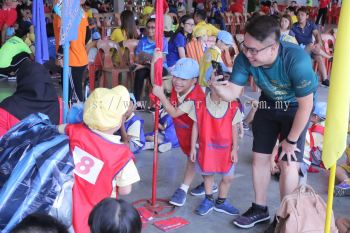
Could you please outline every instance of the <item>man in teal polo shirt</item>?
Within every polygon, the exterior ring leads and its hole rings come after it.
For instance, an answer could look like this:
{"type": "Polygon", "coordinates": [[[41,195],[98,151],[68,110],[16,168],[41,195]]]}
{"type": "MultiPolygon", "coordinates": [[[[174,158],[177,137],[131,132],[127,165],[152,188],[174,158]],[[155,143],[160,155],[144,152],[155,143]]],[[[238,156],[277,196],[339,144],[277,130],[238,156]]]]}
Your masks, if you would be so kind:
{"type": "Polygon", "coordinates": [[[253,123],[253,182],[255,194],[255,201],[245,213],[234,220],[235,225],[242,228],[249,228],[260,222],[264,222],[270,220],[267,204],[267,190],[270,179],[270,158],[278,137],[280,139],[279,164],[281,170],[280,183],[280,193],[281,199],[292,192],[298,186],[299,178],[299,164],[302,160],[308,122],[314,103],[314,97],[317,87],[317,78],[312,68],[310,56],[298,46],[285,42],[279,42],[280,30],[277,20],[269,16],[259,16],[254,18],[247,24],[241,53],[236,58],[231,77],[229,81],[217,81],[222,77],[212,77],[210,87],[215,89],[225,101],[231,101],[236,99],[251,75],[257,85],[262,91],[259,102],[259,108],[256,113],[253,123]]]}

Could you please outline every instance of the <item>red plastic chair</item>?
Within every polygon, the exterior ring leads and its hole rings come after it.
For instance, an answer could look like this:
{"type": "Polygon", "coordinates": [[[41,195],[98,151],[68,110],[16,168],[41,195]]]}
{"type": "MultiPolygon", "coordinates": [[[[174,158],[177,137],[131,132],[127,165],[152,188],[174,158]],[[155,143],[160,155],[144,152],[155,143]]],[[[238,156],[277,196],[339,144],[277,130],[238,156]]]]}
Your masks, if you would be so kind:
{"type": "MultiPolygon", "coordinates": [[[[321,33],[321,38],[323,45],[323,49],[327,54],[332,56],[333,54],[334,47],[335,43],[335,39],[333,35],[326,33],[322,34],[321,33]]],[[[327,75],[330,75],[331,70],[332,66],[332,61],[326,58],[324,58],[324,61],[327,72],[327,75]]],[[[316,61],[314,61],[313,65],[315,73],[316,72],[318,72],[318,65],[316,61]]]]}
{"type": "Polygon", "coordinates": [[[113,50],[118,51],[120,50],[119,45],[114,42],[110,40],[102,39],[104,40],[99,40],[97,43],[97,47],[100,53],[101,51],[102,53],[102,57],[101,61],[102,65],[102,73],[100,81],[100,86],[107,86],[107,73],[110,73],[112,76],[112,87],[117,86],[119,83],[119,74],[123,73],[124,72],[129,72],[129,71],[128,67],[124,66],[125,67],[115,67],[112,60],[112,54],[113,50]]]}
{"type": "MultiPolygon", "coordinates": [[[[128,57],[126,63],[126,65],[130,65],[135,63],[135,50],[139,41],[135,39],[131,39],[127,40],[123,43],[126,50],[124,53],[128,53],[128,57]]],[[[135,77],[135,73],[134,71],[130,71],[128,74],[127,79],[125,83],[125,86],[130,90],[133,86],[133,81],[135,77]]]]}
{"type": "Polygon", "coordinates": [[[235,23],[234,15],[230,12],[225,12],[224,15],[226,17],[224,17],[226,28],[227,28],[229,32],[234,33],[235,31],[235,25],[234,21],[235,23]]]}
{"type": "Polygon", "coordinates": [[[334,24],[338,25],[339,19],[341,8],[342,7],[334,6],[331,9],[330,13],[329,11],[328,23],[330,24],[334,24]]]}
{"type": "Polygon", "coordinates": [[[235,29],[234,34],[243,33],[244,33],[245,21],[245,17],[240,13],[236,13],[234,14],[235,18],[235,29]]]}
{"type": "Polygon", "coordinates": [[[310,7],[309,10],[309,19],[313,20],[314,21],[316,20],[318,13],[319,8],[317,7],[310,7]]]}
{"type": "Polygon", "coordinates": [[[101,70],[102,70],[102,56],[101,58],[102,53],[98,50],[96,57],[94,62],[90,62],[88,65],[89,83],[90,90],[93,91],[95,87],[95,77],[96,71],[101,70]]]}
{"type": "Polygon", "coordinates": [[[280,5],[282,4],[278,5],[278,8],[280,12],[284,12],[287,7],[286,5],[280,5]]]}
{"type": "MultiPolygon", "coordinates": [[[[333,55],[335,43],[335,39],[333,35],[329,34],[321,34],[321,38],[323,43],[324,50],[327,54],[332,55],[333,55]]],[[[326,68],[327,70],[327,74],[330,75],[331,68],[332,66],[332,62],[328,60],[330,59],[325,59],[326,68]]]]}

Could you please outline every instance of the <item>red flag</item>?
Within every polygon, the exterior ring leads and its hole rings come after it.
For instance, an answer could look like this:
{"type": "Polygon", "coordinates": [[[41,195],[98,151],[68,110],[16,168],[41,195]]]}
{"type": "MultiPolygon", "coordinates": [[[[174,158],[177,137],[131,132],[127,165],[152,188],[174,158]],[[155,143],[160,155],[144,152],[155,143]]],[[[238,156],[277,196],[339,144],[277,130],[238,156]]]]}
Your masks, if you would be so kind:
{"type": "MultiPolygon", "coordinates": [[[[164,1],[167,1],[165,0],[158,0],[156,3],[156,36],[155,34],[156,47],[160,49],[160,51],[163,51],[163,37],[164,25],[163,20],[164,22],[163,9],[164,1]]],[[[155,84],[160,85],[162,85],[162,70],[163,62],[160,58],[155,65],[155,84]]]]}

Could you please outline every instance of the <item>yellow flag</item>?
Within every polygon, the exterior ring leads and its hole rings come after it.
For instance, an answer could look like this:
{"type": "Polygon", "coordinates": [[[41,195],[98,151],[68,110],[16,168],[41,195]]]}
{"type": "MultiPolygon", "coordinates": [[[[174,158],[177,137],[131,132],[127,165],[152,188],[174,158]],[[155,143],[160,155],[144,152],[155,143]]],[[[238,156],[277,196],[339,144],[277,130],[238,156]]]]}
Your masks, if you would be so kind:
{"type": "Polygon", "coordinates": [[[337,35],[335,49],[333,64],[331,75],[327,108],[326,122],[324,138],[323,153],[323,157],[322,159],[326,168],[331,168],[342,155],[345,150],[346,145],[349,117],[350,95],[350,28],[349,24],[350,20],[350,0],[344,0],[342,6],[337,35]]]}

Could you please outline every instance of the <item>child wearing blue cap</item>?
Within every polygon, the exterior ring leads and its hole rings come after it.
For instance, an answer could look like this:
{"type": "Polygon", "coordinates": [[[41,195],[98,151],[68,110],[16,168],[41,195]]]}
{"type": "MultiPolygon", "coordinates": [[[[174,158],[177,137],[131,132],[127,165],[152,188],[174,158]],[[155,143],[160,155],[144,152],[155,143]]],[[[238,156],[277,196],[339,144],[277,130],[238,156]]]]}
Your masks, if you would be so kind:
{"type": "MultiPolygon", "coordinates": [[[[190,185],[195,175],[195,163],[190,160],[191,140],[193,121],[188,115],[194,107],[194,101],[204,101],[205,96],[201,88],[197,83],[197,79],[199,74],[199,66],[197,62],[190,58],[181,58],[176,63],[172,72],[172,80],[173,88],[171,93],[170,102],[166,97],[164,93],[163,87],[154,85],[153,90],[153,94],[159,98],[164,108],[173,119],[176,132],[179,143],[182,150],[188,158],[183,183],[175,192],[169,202],[176,206],[183,206],[186,200],[186,196],[190,185]]],[[[157,60],[161,58],[161,54],[159,51],[154,54],[152,61],[152,67],[157,60]]],[[[151,80],[154,80],[153,76],[151,80]]]]}
{"type": "Polygon", "coordinates": [[[212,61],[218,62],[221,65],[223,72],[230,72],[232,71],[232,67],[227,67],[224,63],[222,59],[222,52],[233,46],[234,42],[232,35],[229,32],[225,31],[219,31],[217,38],[216,44],[212,47],[207,50],[204,55],[200,61],[199,68],[199,83],[202,87],[206,87],[208,86],[207,81],[209,80],[212,73],[213,72],[212,61]]]}
{"type": "MultiPolygon", "coordinates": [[[[163,153],[175,148],[179,147],[179,145],[174,125],[173,121],[170,115],[162,108],[161,108],[159,112],[159,122],[158,129],[159,127],[158,142],[159,143],[158,150],[159,152],[163,153]]],[[[150,132],[145,135],[146,137],[146,143],[144,149],[154,149],[154,132],[150,132]]]]}
{"type": "Polygon", "coordinates": [[[312,172],[317,172],[319,171],[310,166],[313,165],[320,167],[323,167],[322,160],[322,153],[323,139],[326,115],[327,103],[323,102],[317,102],[314,109],[313,113],[310,119],[311,124],[306,135],[304,155],[303,159],[304,163],[301,163],[301,172],[306,175],[307,171],[312,172]]]}
{"type": "MultiPolygon", "coordinates": [[[[239,215],[239,210],[232,205],[227,199],[229,190],[234,177],[235,166],[238,161],[238,131],[237,124],[241,122],[243,118],[240,109],[240,102],[236,101],[226,102],[221,99],[215,90],[209,90],[203,103],[199,103],[195,102],[196,109],[188,115],[196,122],[193,125],[191,143],[191,160],[196,163],[196,170],[203,176],[204,182],[205,197],[198,207],[195,212],[199,215],[203,216],[213,210],[230,215],[239,215]],[[212,188],[214,184],[214,174],[223,175],[219,187],[219,193],[218,198],[214,200],[212,188]],[[198,142],[199,147],[195,146],[198,142]]],[[[191,193],[195,191],[193,189],[191,193]]]]}
{"type": "Polygon", "coordinates": [[[144,133],[144,120],[139,116],[135,115],[134,111],[136,107],[136,100],[133,94],[134,93],[129,93],[130,95],[130,104],[127,111],[124,116],[125,121],[121,128],[120,132],[124,142],[128,144],[131,151],[135,154],[139,153],[143,148],[145,145],[146,141],[144,133]]]}
{"type": "MultiPolygon", "coordinates": [[[[310,118],[311,124],[306,135],[305,146],[302,163],[300,163],[300,172],[301,176],[300,183],[306,183],[307,179],[307,173],[317,173],[320,171],[313,166],[324,168],[322,161],[322,155],[323,139],[326,115],[327,103],[323,102],[317,102],[315,106],[314,110],[310,118]]],[[[279,176],[280,172],[278,165],[278,149],[279,141],[277,141],[274,151],[271,156],[271,174],[274,175],[279,176]]]]}

